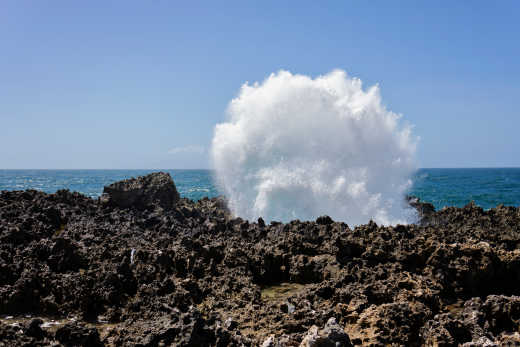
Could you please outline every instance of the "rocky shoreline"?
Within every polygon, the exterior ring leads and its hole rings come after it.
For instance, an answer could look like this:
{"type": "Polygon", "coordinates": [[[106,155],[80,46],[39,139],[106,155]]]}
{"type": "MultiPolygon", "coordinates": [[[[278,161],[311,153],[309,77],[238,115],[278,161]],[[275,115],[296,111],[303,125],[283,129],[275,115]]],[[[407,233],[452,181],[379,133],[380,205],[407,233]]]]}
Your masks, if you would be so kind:
{"type": "Polygon", "coordinates": [[[384,227],[371,223],[353,228],[324,216],[314,221],[266,224],[263,220],[253,223],[231,217],[222,199],[203,199],[197,202],[180,198],[168,174],[156,173],[142,178],[115,183],[105,189],[105,195],[97,200],[63,190],[50,195],[32,190],[0,193],[0,346],[307,346],[393,345],[470,346],[520,345],[520,208],[499,206],[487,211],[474,205],[435,211],[431,205],[409,200],[422,217],[419,224],[384,227]]]}

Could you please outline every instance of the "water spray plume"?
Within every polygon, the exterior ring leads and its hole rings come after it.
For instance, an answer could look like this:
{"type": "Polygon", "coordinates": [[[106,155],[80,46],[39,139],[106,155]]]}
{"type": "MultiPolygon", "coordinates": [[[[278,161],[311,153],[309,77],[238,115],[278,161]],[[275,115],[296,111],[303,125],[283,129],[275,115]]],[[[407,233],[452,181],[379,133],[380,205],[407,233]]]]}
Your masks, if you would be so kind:
{"type": "Polygon", "coordinates": [[[361,80],[349,77],[344,71],[337,70],[316,79],[283,71],[270,75],[263,83],[244,84],[237,97],[229,103],[227,122],[216,125],[212,145],[211,154],[218,184],[228,199],[231,210],[238,216],[251,220],[261,217],[267,220],[289,221],[293,219],[310,220],[326,213],[335,220],[355,224],[367,223],[370,219],[382,224],[407,223],[414,215],[404,202],[404,194],[411,184],[410,176],[415,168],[414,157],[417,139],[412,136],[410,125],[402,124],[399,115],[389,111],[382,105],[378,85],[363,91],[361,80]]]}

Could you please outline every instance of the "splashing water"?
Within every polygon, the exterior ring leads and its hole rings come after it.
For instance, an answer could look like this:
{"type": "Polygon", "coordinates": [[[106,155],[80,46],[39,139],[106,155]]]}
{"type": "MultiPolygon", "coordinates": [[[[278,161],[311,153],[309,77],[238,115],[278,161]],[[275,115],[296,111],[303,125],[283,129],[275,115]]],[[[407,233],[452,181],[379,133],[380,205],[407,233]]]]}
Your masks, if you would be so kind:
{"type": "Polygon", "coordinates": [[[387,110],[382,106],[378,85],[363,91],[361,80],[348,77],[345,71],[337,70],[314,79],[284,71],[271,75],[262,83],[244,84],[236,98],[231,101],[228,110],[228,122],[216,125],[211,154],[216,173],[217,183],[227,196],[231,210],[238,216],[251,220],[262,217],[268,220],[314,219],[320,215],[327,214],[336,220],[354,224],[367,223],[370,219],[383,224],[407,223],[414,214],[404,203],[403,195],[411,184],[410,176],[415,168],[414,157],[417,139],[411,135],[411,126],[400,123],[400,116],[387,110]]]}

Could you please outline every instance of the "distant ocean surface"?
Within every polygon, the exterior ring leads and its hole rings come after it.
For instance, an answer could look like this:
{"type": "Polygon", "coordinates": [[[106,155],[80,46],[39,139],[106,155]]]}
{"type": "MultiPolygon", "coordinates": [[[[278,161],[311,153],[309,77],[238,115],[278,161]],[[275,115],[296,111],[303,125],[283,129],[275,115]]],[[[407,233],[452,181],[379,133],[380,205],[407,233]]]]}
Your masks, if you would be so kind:
{"type": "MultiPolygon", "coordinates": [[[[502,204],[514,206],[520,206],[520,168],[498,168],[482,169],[420,169],[413,177],[413,187],[409,193],[418,197],[423,201],[430,202],[438,209],[448,206],[457,206],[461,207],[473,200],[478,205],[486,209],[502,204]]],[[[128,178],[140,176],[158,170],[0,170],[0,190],[17,190],[34,189],[52,193],[60,189],[68,189],[72,191],[77,191],[87,196],[95,198],[101,195],[104,186],[116,181],[128,178]]],[[[219,191],[215,188],[212,170],[162,170],[170,173],[181,196],[196,200],[206,196],[211,197],[219,195],[219,191]]]]}

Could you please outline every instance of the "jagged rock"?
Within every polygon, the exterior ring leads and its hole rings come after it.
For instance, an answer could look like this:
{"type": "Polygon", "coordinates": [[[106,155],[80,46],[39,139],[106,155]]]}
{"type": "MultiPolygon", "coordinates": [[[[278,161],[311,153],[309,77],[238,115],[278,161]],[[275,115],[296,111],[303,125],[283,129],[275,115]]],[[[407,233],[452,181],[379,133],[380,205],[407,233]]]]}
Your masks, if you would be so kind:
{"type": "Polygon", "coordinates": [[[262,347],[273,347],[277,346],[276,339],[274,335],[272,335],[267,338],[263,342],[261,346],[262,347]]]}
{"type": "Polygon", "coordinates": [[[417,212],[419,219],[420,224],[428,224],[432,222],[432,218],[435,212],[435,207],[430,203],[420,201],[419,197],[411,196],[406,196],[406,200],[408,204],[414,208],[417,212]]]}
{"type": "Polygon", "coordinates": [[[433,320],[427,322],[423,328],[421,333],[426,344],[448,345],[458,343],[463,343],[463,346],[494,346],[503,345],[504,341],[515,341],[518,337],[518,331],[520,327],[520,297],[516,296],[509,297],[505,296],[489,295],[484,302],[479,298],[473,298],[466,301],[461,309],[447,313],[436,315],[433,320]]]}
{"type": "Polygon", "coordinates": [[[348,347],[352,346],[352,344],[347,333],[338,325],[335,318],[330,318],[327,322],[323,330],[319,331],[317,326],[312,326],[307,333],[304,338],[299,347],[348,347]]]}
{"type": "Polygon", "coordinates": [[[228,318],[224,323],[224,327],[228,330],[233,330],[237,328],[238,324],[236,321],[231,318],[228,318]]]}
{"type": "Polygon", "coordinates": [[[330,216],[324,215],[322,216],[321,216],[316,219],[316,223],[320,225],[325,225],[332,224],[333,222],[332,218],[330,216]]]}
{"type": "Polygon", "coordinates": [[[28,346],[45,346],[50,345],[50,340],[42,340],[39,338],[31,337],[24,333],[20,326],[14,324],[10,325],[5,324],[0,321],[0,347],[28,346]]]}
{"type": "Polygon", "coordinates": [[[203,199],[196,202],[180,198],[168,208],[161,206],[161,197],[134,201],[130,208],[120,208],[64,190],[51,194],[34,191],[0,193],[0,346],[45,346],[56,344],[54,330],[47,324],[50,318],[71,323],[71,316],[79,322],[62,329],[56,337],[64,344],[79,343],[85,338],[109,346],[261,346],[299,346],[305,338],[307,343],[328,342],[348,337],[352,345],[516,345],[520,338],[520,208],[501,206],[486,211],[474,205],[430,211],[428,223],[384,227],[373,222],[353,228],[325,217],[317,221],[294,221],[290,223],[254,223],[231,216],[223,198],[203,199]],[[13,316],[22,321],[14,324],[4,316],[13,316]]]}
{"type": "Polygon", "coordinates": [[[122,208],[128,208],[133,207],[139,209],[144,209],[152,207],[156,204],[167,209],[171,209],[180,198],[174,183],[169,173],[157,172],[148,175],[116,182],[108,186],[105,186],[101,200],[110,205],[122,208]]]}

